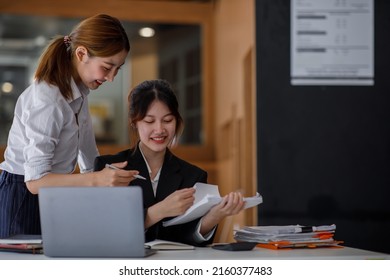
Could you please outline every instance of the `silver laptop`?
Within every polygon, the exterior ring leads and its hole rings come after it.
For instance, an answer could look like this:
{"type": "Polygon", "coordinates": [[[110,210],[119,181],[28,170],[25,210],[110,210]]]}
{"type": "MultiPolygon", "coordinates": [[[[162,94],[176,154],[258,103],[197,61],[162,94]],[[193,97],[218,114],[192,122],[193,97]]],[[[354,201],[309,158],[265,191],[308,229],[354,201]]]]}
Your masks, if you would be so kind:
{"type": "Polygon", "coordinates": [[[156,250],[145,249],[143,204],[142,191],[140,187],[57,187],[41,188],[39,192],[39,203],[44,255],[52,257],[143,257],[153,254],[156,250]]]}

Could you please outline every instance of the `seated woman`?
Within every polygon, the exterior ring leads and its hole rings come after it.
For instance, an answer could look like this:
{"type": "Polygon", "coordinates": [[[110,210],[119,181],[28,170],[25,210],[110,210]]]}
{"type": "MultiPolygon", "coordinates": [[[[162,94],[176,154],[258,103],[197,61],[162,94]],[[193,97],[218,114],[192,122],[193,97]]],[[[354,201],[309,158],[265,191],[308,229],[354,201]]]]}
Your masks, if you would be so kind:
{"type": "Polygon", "coordinates": [[[233,192],[224,197],[222,201],[202,217],[193,221],[183,224],[165,227],[161,224],[165,220],[183,214],[193,204],[195,191],[193,187],[196,182],[207,183],[207,172],[175,156],[169,149],[180,135],[183,129],[183,120],[178,110],[178,103],[175,95],[169,83],[163,80],[148,80],[138,85],[129,94],[129,121],[132,133],[133,147],[114,155],[105,155],[97,157],[95,163],[95,170],[103,170],[106,164],[123,167],[127,161],[126,170],[138,170],[140,175],[144,176],[148,180],[136,179],[131,181],[129,185],[139,185],[143,190],[143,194],[145,214],[145,237],[146,241],[161,239],[185,243],[197,246],[202,246],[212,243],[217,225],[223,218],[239,213],[244,207],[244,202],[240,193],[233,192]]]}

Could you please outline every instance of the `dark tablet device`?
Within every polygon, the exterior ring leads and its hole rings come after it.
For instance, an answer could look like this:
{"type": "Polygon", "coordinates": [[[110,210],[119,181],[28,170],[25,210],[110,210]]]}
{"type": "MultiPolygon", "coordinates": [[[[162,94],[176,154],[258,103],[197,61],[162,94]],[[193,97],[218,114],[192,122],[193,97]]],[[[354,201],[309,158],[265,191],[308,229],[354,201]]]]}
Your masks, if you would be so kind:
{"type": "Polygon", "coordinates": [[[248,251],[253,249],[257,244],[256,242],[235,242],[231,243],[219,244],[212,245],[212,247],[213,249],[229,251],[248,251]]]}

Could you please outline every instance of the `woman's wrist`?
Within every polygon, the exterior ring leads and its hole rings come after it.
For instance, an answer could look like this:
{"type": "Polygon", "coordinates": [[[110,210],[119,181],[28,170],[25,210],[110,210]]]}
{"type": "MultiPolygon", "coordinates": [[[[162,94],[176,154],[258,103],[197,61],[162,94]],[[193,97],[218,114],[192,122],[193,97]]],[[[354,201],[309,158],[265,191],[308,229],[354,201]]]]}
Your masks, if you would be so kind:
{"type": "Polygon", "coordinates": [[[219,217],[209,212],[202,218],[202,224],[208,225],[209,227],[213,227],[219,223],[223,218],[224,217],[219,217]]]}
{"type": "Polygon", "coordinates": [[[164,218],[166,218],[165,217],[159,206],[160,203],[158,203],[152,206],[147,209],[147,214],[148,222],[152,224],[150,226],[158,222],[164,218]]]}

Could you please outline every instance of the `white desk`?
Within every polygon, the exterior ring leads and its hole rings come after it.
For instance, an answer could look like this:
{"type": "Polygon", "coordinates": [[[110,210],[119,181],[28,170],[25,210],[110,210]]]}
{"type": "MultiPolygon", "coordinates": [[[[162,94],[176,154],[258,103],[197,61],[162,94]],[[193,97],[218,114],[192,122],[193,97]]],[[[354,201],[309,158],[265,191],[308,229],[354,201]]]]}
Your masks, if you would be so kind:
{"type": "Polygon", "coordinates": [[[261,248],[255,248],[250,251],[224,251],[207,248],[196,248],[193,252],[183,251],[160,251],[156,254],[148,258],[153,259],[182,259],[186,260],[191,259],[218,259],[222,260],[241,259],[246,259],[250,260],[257,259],[333,259],[390,259],[390,255],[358,249],[343,247],[345,248],[327,248],[305,249],[274,250],[261,248]]]}
{"type": "MultiPolygon", "coordinates": [[[[261,248],[256,248],[250,251],[234,251],[236,252],[216,250],[209,248],[197,248],[194,250],[172,251],[160,251],[153,255],[146,258],[146,260],[205,260],[233,260],[237,259],[244,260],[246,259],[251,260],[259,259],[270,260],[284,260],[288,259],[303,260],[313,259],[322,260],[354,260],[377,259],[383,259],[390,260],[390,254],[381,253],[346,247],[342,248],[326,248],[304,249],[273,250],[261,248]]],[[[50,258],[43,255],[37,255],[20,253],[0,252],[0,260],[41,260],[58,259],[56,258],[50,258]]]]}

